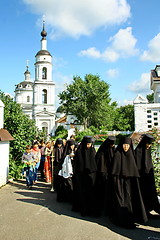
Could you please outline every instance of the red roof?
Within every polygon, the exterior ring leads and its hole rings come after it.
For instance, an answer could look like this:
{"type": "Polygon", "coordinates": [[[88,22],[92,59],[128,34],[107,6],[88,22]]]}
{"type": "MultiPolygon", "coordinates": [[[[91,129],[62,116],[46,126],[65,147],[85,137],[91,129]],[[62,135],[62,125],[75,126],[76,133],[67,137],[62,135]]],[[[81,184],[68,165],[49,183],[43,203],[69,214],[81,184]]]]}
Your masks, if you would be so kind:
{"type": "Polygon", "coordinates": [[[0,130],[0,141],[7,141],[14,140],[14,139],[8,131],[2,128],[0,130]]]}

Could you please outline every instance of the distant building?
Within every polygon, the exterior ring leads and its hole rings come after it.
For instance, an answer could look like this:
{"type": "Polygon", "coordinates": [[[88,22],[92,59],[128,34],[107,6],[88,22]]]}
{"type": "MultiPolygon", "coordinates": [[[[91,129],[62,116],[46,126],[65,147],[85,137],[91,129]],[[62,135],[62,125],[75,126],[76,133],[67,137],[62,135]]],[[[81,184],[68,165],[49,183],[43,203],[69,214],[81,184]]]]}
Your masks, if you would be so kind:
{"type": "Polygon", "coordinates": [[[134,105],[135,125],[135,132],[145,132],[151,130],[153,127],[160,128],[160,65],[156,65],[155,69],[151,70],[150,86],[151,90],[153,90],[154,94],[154,103],[148,103],[148,100],[140,95],[137,96],[134,101],[134,105]]]}

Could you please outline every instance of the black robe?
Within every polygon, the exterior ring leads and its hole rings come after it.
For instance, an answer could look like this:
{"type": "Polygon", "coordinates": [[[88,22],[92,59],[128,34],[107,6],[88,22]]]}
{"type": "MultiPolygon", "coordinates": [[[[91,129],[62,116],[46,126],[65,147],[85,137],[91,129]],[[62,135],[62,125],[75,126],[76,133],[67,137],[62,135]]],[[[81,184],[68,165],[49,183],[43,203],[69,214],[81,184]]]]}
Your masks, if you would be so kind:
{"type": "Polygon", "coordinates": [[[73,166],[75,151],[70,148],[71,145],[74,145],[75,147],[75,141],[71,139],[69,139],[66,143],[65,147],[64,148],[63,155],[61,159],[58,163],[56,168],[57,182],[57,201],[62,202],[72,202],[73,186],[72,180],[72,176],[66,177],[60,176],[59,173],[62,168],[63,168],[63,164],[66,156],[69,156],[71,160],[72,168],[73,166]]]}
{"type": "Polygon", "coordinates": [[[156,189],[154,175],[154,169],[152,161],[151,152],[151,146],[148,150],[146,147],[146,143],[151,144],[152,140],[153,142],[153,138],[151,135],[147,134],[145,135],[144,135],[142,139],[137,146],[135,150],[136,157],[136,161],[140,176],[139,181],[142,195],[146,210],[148,215],[149,215],[149,212],[153,210],[158,213],[160,213],[160,203],[159,205],[156,189]]]}
{"type": "Polygon", "coordinates": [[[112,213],[111,217],[116,224],[128,228],[135,228],[135,223],[140,222],[145,222],[148,220],[144,205],[141,194],[138,180],[139,176],[138,170],[136,165],[133,147],[132,142],[130,138],[124,137],[121,141],[116,150],[115,155],[113,159],[111,171],[112,179],[112,206],[111,204],[112,213]],[[129,150],[126,153],[123,149],[123,144],[128,143],[130,146],[129,150]]]}
{"type": "Polygon", "coordinates": [[[100,214],[104,211],[104,214],[109,215],[110,210],[111,192],[111,173],[110,169],[111,167],[111,163],[113,159],[115,150],[115,146],[114,143],[116,139],[115,137],[110,136],[102,143],[98,150],[96,154],[97,173],[96,180],[96,194],[97,210],[97,214],[101,215],[100,214]]]}
{"type": "Polygon", "coordinates": [[[73,176],[73,208],[71,208],[75,211],[80,211],[80,212],[82,216],[90,215],[90,216],[95,214],[95,189],[96,171],[97,169],[95,160],[95,156],[96,152],[94,146],[93,148],[93,144],[90,148],[87,149],[86,145],[89,139],[91,140],[92,139],[88,137],[84,137],[76,152],[75,157],[75,162],[73,176]]]}
{"type": "Polygon", "coordinates": [[[58,163],[61,162],[63,155],[64,148],[62,139],[57,139],[54,146],[54,173],[53,182],[54,190],[57,190],[57,173],[59,168],[58,163]],[[62,144],[61,145],[59,148],[58,144],[62,144]]]}

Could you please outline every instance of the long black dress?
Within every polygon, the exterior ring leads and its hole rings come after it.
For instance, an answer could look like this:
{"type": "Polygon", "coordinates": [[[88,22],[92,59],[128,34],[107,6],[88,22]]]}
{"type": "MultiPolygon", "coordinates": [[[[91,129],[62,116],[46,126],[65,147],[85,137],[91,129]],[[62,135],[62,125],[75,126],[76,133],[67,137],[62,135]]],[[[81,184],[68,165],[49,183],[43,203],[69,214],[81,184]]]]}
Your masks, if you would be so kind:
{"type": "Polygon", "coordinates": [[[57,190],[57,173],[58,163],[62,160],[64,148],[63,144],[63,140],[60,138],[58,138],[55,143],[54,148],[54,173],[53,182],[54,190],[57,190]]]}
{"type": "Polygon", "coordinates": [[[75,140],[71,139],[68,139],[66,143],[63,154],[63,156],[60,162],[58,162],[57,167],[57,172],[56,170],[57,176],[57,201],[62,202],[63,201],[71,202],[72,200],[73,185],[72,183],[73,167],[75,152],[75,140]],[[72,147],[73,145],[73,149],[72,147]]]}
{"type": "Polygon", "coordinates": [[[128,228],[134,228],[136,223],[140,222],[144,222],[148,221],[144,205],[141,194],[138,180],[139,176],[138,170],[136,165],[132,141],[129,137],[124,137],[121,141],[116,150],[115,155],[113,159],[111,171],[112,179],[112,206],[111,204],[112,212],[112,218],[115,224],[128,228]],[[129,144],[130,146],[129,150],[126,153],[123,148],[123,144],[129,144]]]}
{"type": "Polygon", "coordinates": [[[159,205],[156,189],[155,184],[154,173],[154,169],[152,161],[151,152],[151,147],[149,147],[148,150],[146,144],[152,145],[151,144],[154,139],[150,134],[145,134],[137,146],[135,150],[137,166],[139,171],[140,177],[139,181],[142,195],[146,210],[148,215],[149,215],[150,217],[149,212],[153,210],[158,213],[160,213],[160,203],[159,205]]]}
{"type": "Polygon", "coordinates": [[[87,148],[87,143],[92,143],[93,139],[89,136],[85,136],[82,141],[78,147],[78,148],[75,155],[75,162],[73,174],[73,205],[72,210],[76,211],[80,211],[81,215],[83,216],[90,215],[94,215],[95,213],[95,189],[96,171],[97,169],[95,160],[95,156],[96,152],[92,144],[90,148],[87,148]]]}
{"type": "Polygon", "coordinates": [[[96,189],[97,209],[97,214],[101,215],[100,214],[104,211],[104,214],[108,215],[110,211],[111,191],[112,190],[111,187],[111,163],[113,159],[115,150],[115,143],[116,137],[112,136],[109,136],[101,145],[98,150],[96,154],[97,173],[96,182],[96,189]]]}

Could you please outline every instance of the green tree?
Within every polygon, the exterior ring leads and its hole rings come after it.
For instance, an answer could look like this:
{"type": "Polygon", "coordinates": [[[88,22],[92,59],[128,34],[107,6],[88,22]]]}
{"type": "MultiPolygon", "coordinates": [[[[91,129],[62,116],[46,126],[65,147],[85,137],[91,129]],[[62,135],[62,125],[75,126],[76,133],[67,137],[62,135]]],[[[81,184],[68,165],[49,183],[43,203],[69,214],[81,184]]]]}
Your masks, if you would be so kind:
{"type": "Polygon", "coordinates": [[[62,138],[66,139],[68,134],[68,131],[62,126],[58,126],[55,132],[55,133],[56,138],[62,138]]]}
{"type": "Polygon", "coordinates": [[[153,128],[151,132],[155,139],[152,145],[152,159],[154,167],[154,173],[156,188],[159,196],[160,194],[160,133],[158,129],[157,128],[153,128]]]}
{"type": "Polygon", "coordinates": [[[19,175],[21,168],[21,163],[22,153],[24,152],[26,145],[28,145],[32,143],[38,136],[39,132],[36,126],[34,121],[29,119],[29,117],[23,113],[21,106],[14,101],[10,96],[6,95],[0,90],[0,97],[1,101],[5,104],[4,111],[4,128],[12,135],[15,140],[11,141],[10,144],[10,166],[9,171],[11,176],[15,178],[19,177],[19,175]]]}
{"type": "Polygon", "coordinates": [[[154,93],[150,94],[149,93],[146,97],[149,103],[154,103],[154,93]]]}
{"type": "Polygon", "coordinates": [[[114,127],[113,125],[114,130],[127,131],[127,130],[134,131],[134,106],[132,105],[124,105],[126,106],[121,106],[116,109],[115,116],[115,120],[114,127]]]}
{"type": "Polygon", "coordinates": [[[116,102],[111,103],[111,100],[109,90],[109,84],[102,80],[100,78],[98,75],[86,74],[83,81],[79,76],[73,77],[73,81],[72,84],[67,85],[66,90],[59,94],[60,102],[63,106],[63,111],[64,109],[66,113],[70,113],[76,116],[79,122],[84,125],[85,128],[92,126],[96,127],[105,126],[107,130],[111,129],[114,121],[114,112],[117,105],[116,102]]]}

